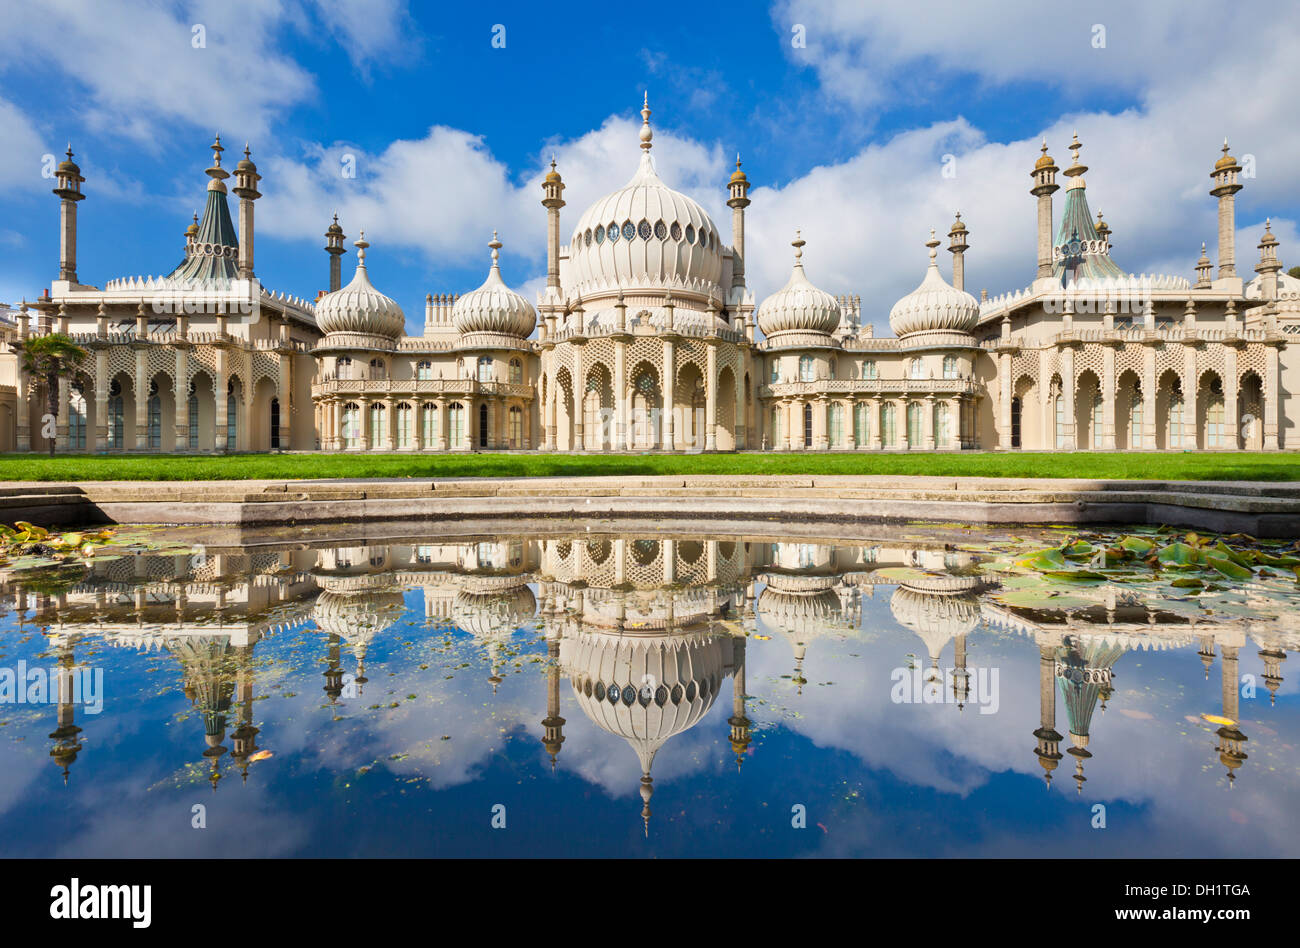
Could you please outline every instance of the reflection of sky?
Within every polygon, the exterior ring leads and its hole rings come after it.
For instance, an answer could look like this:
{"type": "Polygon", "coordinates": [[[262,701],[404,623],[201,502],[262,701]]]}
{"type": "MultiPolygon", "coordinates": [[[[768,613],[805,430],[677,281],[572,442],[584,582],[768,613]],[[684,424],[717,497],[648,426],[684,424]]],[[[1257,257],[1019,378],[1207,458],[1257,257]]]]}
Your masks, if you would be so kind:
{"type": "MultiPolygon", "coordinates": [[[[1215,750],[1214,726],[1186,719],[1220,712],[1220,659],[1207,682],[1194,648],[1124,653],[1114,667],[1115,689],[1105,713],[1094,713],[1083,794],[1076,794],[1072,758],[1065,755],[1048,791],[1033,751],[1038,720],[1038,648],[1026,636],[980,628],[968,638],[968,665],[998,668],[999,711],[982,715],[975,704],[893,704],[891,671],[927,654],[919,636],[899,626],[889,609],[889,586],[862,603],[862,629],[808,638],[801,694],[791,679],[795,661],[790,640],[762,624],[747,648],[748,715],[754,722],[753,743],[738,773],[729,742],[731,678],[697,726],[670,739],[655,760],[650,839],[643,836],[636,755],[629,743],[583,717],[565,677],[560,688],[565,740],[554,774],[540,741],[546,708],[546,645],[536,628],[503,639],[494,656],[501,681],[494,695],[486,641],[426,625],[420,591],[407,592],[405,616],[369,643],[363,692],[330,708],[323,690],[327,640],[311,624],[267,638],[256,647],[258,745],[274,755],[251,765],[246,786],[226,755],[217,792],[208,785],[201,719],[181,690],[180,664],[169,654],[82,643],[76,656],[105,666],[106,707],[100,716],[77,715],[85,741],[66,788],[50,755],[53,706],[0,706],[0,832],[5,855],[310,856],[349,855],[1057,855],[1294,856],[1300,854],[1294,805],[1300,797],[1295,747],[1300,703],[1292,674],[1271,709],[1263,686],[1241,709],[1249,756],[1230,792],[1215,750]],[[1092,829],[1092,806],[1106,805],[1107,830],[1092,829]],[[506,806],[507,829],[491,829],[493,805],[506,806]],[[807,829],[790,827],[795,804],[807,808],[807,829]],[[206,830],[190,827],[195,804],[206,806],[206,830]]],[[[45,643],[38,634],[23,642],[6,617],[0,664],[36,661],[45,643]]],[[[1240,648],[1241,674],[1263,675],[1257,644],[1240,648]]],[[[238,693],[227,716],[225,747],[237,723],[238,693]]],[[[1058,700],[1056,730],[1068,733],[1064,706],[1058,700]]],[[[355,657],[344,643],[342,668],[355,672],[355,657]]],[[[943,647],[941,666],[952,664],[952,642],[943,647]]]]}

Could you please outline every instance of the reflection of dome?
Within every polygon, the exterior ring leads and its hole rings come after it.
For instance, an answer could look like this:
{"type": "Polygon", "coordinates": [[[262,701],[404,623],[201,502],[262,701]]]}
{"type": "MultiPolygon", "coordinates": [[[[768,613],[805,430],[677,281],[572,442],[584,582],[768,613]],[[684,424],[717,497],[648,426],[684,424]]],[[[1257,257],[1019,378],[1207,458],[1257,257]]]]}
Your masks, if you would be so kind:
{"type": "Polygon", "coordinates": [[[914,588],[910,585],[897,587],[890,599],[890,611],[898,622],[918,635],[926,645],[932,666],[937,667],[941,650],[952,638],[973,632],[978,626],[981,614],[978,599],[972,595],[955,592],[939,592],[914,588]]]}
{"type": "Polygon", "coordinates": [[[535,614],[536,604],[532,590],[525,583],[501,591],[483,592],[472,592],[461,589],[457,592],[452,612],[452,620],[457,627],[479,638],[495,638],[510,635],[530,622],[535,614]]]}
{"type": "Polygon", "coordinates": [[[794,266],[790,277],[784,287],[764,300],[758,310],[757,318],[760,329],[767,338],[774,339],[799,333],[830,334],[838,327],[842,312],[835,297],[815,287],[806,277],[801,262],[802,251],[805,241],[797,234],[792,244],[796,249],[794,266]]]}
{"type": "Polygon", "coordinates": [[[931,239],[927,244],[930,249],[930,262],[923,281],[916,289],[896,302],[890,312],[890,327],[900,337],[921,333],[971,332],[979,318],[979,304],[973,296],[952,286],[939,273],[936,258],[936,249],[939,243],[931,231],[931,239]]]}
{"type": "Polygon", "coordinates": [[[478,288],[461,296],[454,304],[452,318],[457,331],[464,335],[482,333],[521,338],[526,338],[534,329],[536,322],[535,311],[525,298],[512,290],[503,282],[499,267],[499,249],[502,245],[494,233],[493,239],[489,245],[492,249],[492,264],[486,281],[478,288]]]}
{"type": "Polygon", "coordinates": [[[402,592],[391,589],[377,589],[346,593],[334,592],[327,589],[318,596],[313,607],[313,617],[317,626],[325,633],[339,636],[351,645],[359,663],[363,663],[367,646],[373,638],[393,625],[403,613],[405,607],[402,592]]]}
{"type": "Polygon", "coordinates": [[[573,269],[573,285],[568,288],[587,299],[604,294],[612,295],[619,288],[645,289],[649,288],[697,293],[704,297],[716,295],[721,274],[723,245],[716,227],[699,203],[670,188],[657,176],[651,154],[650,109],[643,107],[642,154],[637,172],[625,186],[597,200],[580,217],[570,245],[570,259],[573,269]]]}
{"type": "Polygon", "coordinates": [[[380,342],[390,342],[402,334],[405,328],[405,317],[401,308],[395,301],[376,290],[369,280],[365,264],[365,249],[370,245],[362,238],[354,243],[358,250],[358,264],[353,279],[347,286],[323,296],[315,305],[315,315],[318,328],[327,334],[352,334],[361,336],[378,337],[380,342]]]}

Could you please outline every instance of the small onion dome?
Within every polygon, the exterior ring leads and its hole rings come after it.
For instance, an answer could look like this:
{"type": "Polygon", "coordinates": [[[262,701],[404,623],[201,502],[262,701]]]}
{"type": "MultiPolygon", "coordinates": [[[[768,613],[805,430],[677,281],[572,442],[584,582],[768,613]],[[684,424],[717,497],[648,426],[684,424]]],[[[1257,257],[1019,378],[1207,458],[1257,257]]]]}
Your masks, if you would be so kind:
{"type": "Polygon", "coordinates": [[[256,166],[251,159],[251,151],[247,142],[244,151],[244,158],[239,161],[236,166],[236,170],[256,172],[256,166]]]}
{"type": "Polygon", "coordinates": [[[198,214],[195,212],[192,219],[192,223],[187,227],[185,232],[187,236],[192,237],[197,236],[199,228],[198,227],[198,214]]]}
{"type": "Polygon", "coordinates": [[[502,280],[499,268],[499,250],[502,245],[495,232],[490,243],[492,262],[487,279],[479,288],[460,297],[453,306],[452,321],[460,334],[485,333],[525,338],[533,331],[536,323],[536,314],[532,306],[524,297],[510,289],[502,280]]]}
{"type": "Polygon", "coordinates": [[[327,334],[343,333],[383,337],[392,340],[403,334],[405,327],[405,313],[394,300],[376,290],[369,280],[365,263],[365,252],[369,245],[362,230],[360,237],[353,245],[358,248],[358,261],[354,277],[347,286],[325,295],[316,303],[315,312],[318,327],[327,334]]]}
{"type": "Polygon", "coordinates": [[[326,235],[342,235],[343,231],[338,222],[337,214],[334,214],[332,223],[327,228],[326,235]]]}
{"type": "Polygon", "coordinates": [[[1048,149],[1044,138],[1041,148],[1042,154],[1035,164],[1035,170],[1051,167],[1055,165],[1054,159],[1048,153],[1048,149]]]}
{"type": "Polygon", "coordinates": [[[747,177],[741,169],[741,162],[739,154],[737,154],[736,163],[736,169],[731,175],[729,180],[731,182],[748,181],[747,177]]]}
{"type": "Polygon", "coordinates": [[[898,337],[925,332],[970,332],[975,326],[979,316],[979,303],[973,296],[952,286],[941,276],[937,265],[936,248],[940,245],[932,229],[931,238],[928,242],[930,262],[926,275],[918,288],[902,298],[891,309],[889,318],[891,328],[898,337]]]}
{"type": "Polygon", "coordinates": [[[556,168],[556,162],[553,156],[550,163],[550,170],[545,177],[545,181],[548,183],[555,183],[561,181],[561,177],[556,168]]]}
{"type": "Polygon", "coordinates": [[[949,234],[950,237],[956,234],[963,233],[961,234],[968,233],[968,229],[964,222],[961,219],[960,212],[956,212],[955,220],[951,228],[949,234]]]}
{"type": "Polygon", "coordinates": [[[1226,137],[1222,149],[1223,154],[1221,158],[1217,160],[1214,167],[1216,171],[1226,169],[1237,167],[1237,161],[1229,152],[1229,146],[1226,137]]]}
{"type": "Polygon", "coordinates": [[[801,262],[802,248],[805,244],[798,231],[792,244],[795,248],[795,260],[791,276],[783,288],[765,299],[759,307],[757,319],[760,329],[769,340],[785,334],[804,333],[830,334],[838,327],[842,312],[835,297],[813,286],[805,276],[801,262]]]}
{"type": "Polygon", "coordinates": [[[66,151],[67,159],[58,165],[57,171],[79,175],[80,173],[80,168],[72,159],[74,154],[69,143],[66,151]]]}

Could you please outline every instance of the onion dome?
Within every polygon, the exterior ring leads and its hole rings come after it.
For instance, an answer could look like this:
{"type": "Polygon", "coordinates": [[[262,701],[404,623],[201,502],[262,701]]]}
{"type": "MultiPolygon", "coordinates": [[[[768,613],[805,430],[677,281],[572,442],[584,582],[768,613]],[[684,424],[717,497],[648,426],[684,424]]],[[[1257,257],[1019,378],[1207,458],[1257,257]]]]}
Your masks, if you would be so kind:
{"type": "Polygon", "coordinates": [[[503,282],[499,267],[499,250],[502,246],[495,231],[490,243],[492,263],[486,281],[478,288],[461,296],[452,307],[452,322],[461,335],[486,334],[522,339],[530,335],[536,325],[536,314],[532,306],[524,297],[512,290],[503,282]]]}
{"type": "Polygon", "coordinates": [[[192,222],[186,229],[185,233],[187,237],[196,238],[199,230],[198,221],[198,215],[197,211],[193,215],[192,222]]]}
{"type": "Polygon", "coordinates": [[[236,166],[236,171],[252,172],[256,172],[256,166],[251,159],[251,151],[247,142],[244,151],[244,158],[239,161],[236,166]]]}
{"type": "Polygon", "coordinates": [[[365,262],[365,252],[369,245],[362,230],[359,238],[353,245],[358,248],[358,260],[354,277],[347,286],[321,297],[316,303],[315,312],[318,328],[328,335],[345,335],[358,337],[354,341],[360,346],[374,346],[389,347],[405,330],[405,317],[402,309],[394,300],[376,290],[369,280],[365,262]]]}
{"type": "Polygon", "coordinates": [[[74,154],[69,141],[66,153],[66,159],[57,166],[57,172],[72,175],[80,175],[81,168],[72,160],[74,154]]]}
{"type": "Polygon", "coordinates": [[[516,585],[494,591],[480,591],[458,590],[452,609],[452,618],[458,628],[481,639],[505,638],[514,634],[517,630],[528,627],[536,612],[536,603],[534,595],[528,586],[521,578],[516,585]]]}
{"type": "Polygon", "coordinates": [[[580,216],[570,244],[571,285],[568,289],[589,301],[616,294],[619,289],[667,289],[709,297],[720,294],[723,248],[720,234],[707,213],[696,201],[668,187],[658,176],[651,156],[652,136],[647,99],[640,134],[641,159],[635,176],[623,187],[597,200],[580,216]]]}
{"type": "Polygon", "coordinates": [[[952,286],[939,273],[936,248],[940,245],[931,230],[931,239],[925,244],[929,249],[929,267],[921,284],[913,291],[896,302],[890,312],[890,327],[899,338],[924,333],[969,333],[975,326],[979,316],[979,303],[973,296],[952,286]]]}
{"type": "Polygon", "coordinates": [[[1222,157],[1217,160],[1214,167],[1216,171],[1235,168],[1238,166],[1235,157],[1231,156],[1229,150],[1229,145],[1227,139],[1225,138],[1222,150],[1222,157]]]}
{"type": "Polygon", "coordinates": [[[1035,164],[1035,171],[1055,166],[1054,159],[1048,153],[1048,149],[1044,138],[1041,148],[1042,154],[1035,164]]]}
{"type": "Polygon", "coordinates": [[[334,213],[332,223],[327,227],[326,236],[337,235],[343,235],[343,231],[340,224],[338,222],[338,215],[334,213]]]}
{"type": "Polygon", "coordinates": [[[741,160],[738,152],[736,160],[736,169],[730,176],[729,182],[747,182],[748,180],[746,175],[741,169],[741,160]]]}
{"type": "Polygon", "coordinates": [[[553,156],[550,163],[550,171],[545,175],[545,183],[556,183],[561,181],[561,177],[556,168],[556,162],[553,156]]]}
{"type": "Polygon", "coordinates": [[[834,296],[819,289],[808,281],[801,264],[802,248],[806,243],[796,230],[796,237],[792,244],[795,248],[795,259],[791,276],[783,288],[765,299],[758,309],[757,319],[760,329],[769,340],[801,341],[790,337],[815,333],[813,343],[828,341],[815,336],[827,336],[838,327],[841,317],[840,305],[834,296]]]}
{"type": "Polygon", "coordinates": [[[981,613],[978,599],[970,593],[934,591],[909,585],[900,585],[894,592],[889,602],[891,613],[898,622],[919,636],[925,644],[932,667],[938,667],[941,651],[951,639],[973,632],[979,625],[981,613]]]}

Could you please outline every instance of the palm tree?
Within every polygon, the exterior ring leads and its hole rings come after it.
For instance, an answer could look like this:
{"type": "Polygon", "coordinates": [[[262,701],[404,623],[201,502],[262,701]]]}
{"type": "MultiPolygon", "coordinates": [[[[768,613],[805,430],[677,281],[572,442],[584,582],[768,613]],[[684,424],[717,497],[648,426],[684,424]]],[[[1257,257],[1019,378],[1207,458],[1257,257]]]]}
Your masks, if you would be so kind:
{"type": "MultiPolygon", "coordinates": [[[[47,335],[30,338],[23,343],[23,367],[31,376],[43,379],[46,383],[48,414],[58,418],[59,382],[61,378],[74,378],[79,364],[88,354],[86,350],[78,345],[67,335],[60,333],[51,333],[47,335]]],[[[55,452],[56,439],[48,438],[49,452],[52,457],[55,452]]]]}

